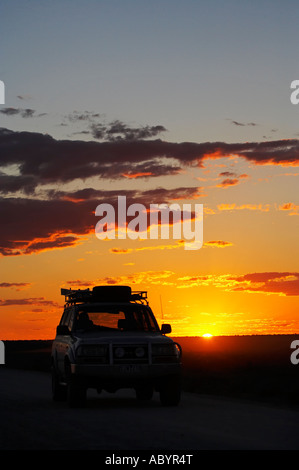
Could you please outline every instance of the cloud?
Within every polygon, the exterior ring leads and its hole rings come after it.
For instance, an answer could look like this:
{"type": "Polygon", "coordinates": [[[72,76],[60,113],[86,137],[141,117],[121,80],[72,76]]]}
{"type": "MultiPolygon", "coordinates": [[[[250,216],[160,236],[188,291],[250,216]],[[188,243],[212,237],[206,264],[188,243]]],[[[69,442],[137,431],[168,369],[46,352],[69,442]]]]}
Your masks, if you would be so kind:
{"type": "Polygon", "coordinates": [[[132,249],[116,248],[112,248],[109,250],[111,253],[118,254],[125,254],[129,253],[133,251],[132,249]]]}
{"type": "Polygon", "coordinates": [[[118,196],[126,196],[127,205],[137,202],[141,203],[147,206],[151,204],[156,204],[179,200],[192,199],[196,199],[202,196],[202,188],[195,186],[197,187],[183,187],[169,188],[158,187],[154,189],[146,190],[141,190],[137,189],[120,191],[116,190],[99,190],[92,188],[85,188],[81,190],[70,192],[55,190],[48,190],[46,194],[48,198],[78,202],[93,200],[98,203],[109,200],[109,204],[116,205],[118,196]]]}
{"type": "Polygon", "coordinates": [[[0,284],[0,288],[13,288],[18,291],[26,288],[32,285],[31,284],[31,283],[24,282],[20,283],[5,282],[1,282],[0,284]]]}
{"type": "Polygon", "coordinates": [[[19,114],[20,110],[16,108],[8,107],[10,108],[4,108],[0,109],[0,112],[5,115],[9,116],[13,116],[14,115],[19,114]]]}
{"type": "Polygon", "coordinates": [[[133,141],[138,140],[142,140],[154,137],[162,132],[166,132],[165,127],[160,125],[152,126],[148,126],[137,127],[133,128],[118,120],[112,122],[108,125],[104,125],[103,123],[95,124],[96,123],[91,124],[91,133],[94,138],[98,139],[102,139],[110,141],[125,140],[133,141]]]}
{"type": "Polygon", "coordinates": [[[133,252],[148,251],[165,250],[169,250],[183,248],[184,246],[185,241],[183,240],[179,240],[176,244],[172,244],[156,245],[139,247],[132,249],[112,248],[109,250],[111,253],[118,254],[125,254],[133,252]]]}
{"type": "Polygon", "coordinates": [[[34,116],[36,112],[35,110],[28,108],[24,109],[20,108],[16,108],[10,107],[8,108],[4,108],[0,109],[0,112],[5,115],[8,116],[20,115],[23,118],[29,118],[34,117],[34,116]]]}
{"type": "Polygon", "coordinates": [[[72,123],[86,123],[88,128],[79,132],[80,133],[89,134],[96,139],[108,141],[129,140],[129,141],[142,139],[142,140],[154,137],[163,132],[167,131],[165,127],[161,125],[149,126],[150,125],[136,127],[132,127],[119,120],[115,120],[108,123],[103,122],[103,116],[98,113],[87,111],[81,112],[75,111],[67,116],[66,119],[72,123]]]}
{"type": "Polygon", "coordinates": [[[250,176],[246,174],[237,175],[235,172],[228,171],[224,171],[219,174],[219,177],[225,177],[225,178],[219,185],[218,183],[217,187],[227,188],[225,187],[233,186],[239,184],[240,181],[238,180],[241,179],[247,178],[250,176]]]}
{"type": "Polygon", "coordinates": [[[144,284],[146,285],[150,284],[157,285],[168,285],[173,283],[166,280],[175,274],[174,272],[167,270],[163,270],[161,271],[145,271],[133,273],[130,275],[118,276],[114,277],[110,276],[102,277],[92,281],[76,280],[70,280],[66,282],[66,285],[74,286],[74,288],[80,287],[91,288],[97,285],[123,285],[121,284],[140,285],[144,284]]]}
{"type": "Polygon", "coordinates": [[[231,120],[231,124],[238,126],[250,126],[255,127],[253,126],[258,126],[258,124],[253,122],[246,123],[238,122],[240,121],[231,120]]]}
{"type": "Polygon", "coordinates": [[[219,175],[219,176],[224,177],[232,177],[236,176],[236,173],[235,172],[225,171],[223,173],[222,171],[219,175]]]}
{"type": "Polygon", "coordinates": [[[224,188],[232,186],[239,184],[239,179],[235,178],[234,179],[228,178],[224,180],[219,184],[216,186],[224,188]]]}
{"type": "MultiPolygon", "coordinates": [[[[104,142],[73,140],[58,140],[46,134],[30,132],[17,132],[2,128],[0,134],[1,165],[0,170],[0,190],[2,194],[0,212],[2,227],[0,238],[0,253],[5,256],[35,253],[48,249],[61,248],[78,244],[84,237],[93,231],[96,221],[94,212],[98,204],[108,201],[116,205],[117,195],[126,195],[128,204],[138,202],[146,205],[166,203],[188,199],[193,200],[204,196],[202,188],[194,187],[164,188],[159,187],[153,190],[144,190],[110,191],[98,190],[89,186],[82,190],[73,191],[59,190],[59,184],[64,185],[79,179],[83,181],[92,176],[109,180],[143,177],[155,177],[169,175],[177,175],[187,167],[203,167],[205,159],[234,155],[261,164],[299,164],[299,140],[285,140],[272,142],[228,144],[221,142],[194,143],[190,142],[179,143],[140,139],[142,129],[143,137],[151,137],[161,130],[160,126],[131,127],[115,120],[112,125],[106,127],[115,138],[122,131],[122,138],[104,142]],[[129,129],[133,137],[133,141],[128,138],[129,129]]],[[[268,206],[226,204],[218,206],[218,210],[269,210],[268,206]]],[[[231,186],[247,176],[224,171],[218,175],[225,180],[221,182],[223,187],[231,186]]],[[[91,122],[99,117],[96,113],[75,116],[77,122],[91,122]]]]}
{"type": "MultiPolygon", "coordinates": [[[[168,142],[157,139],[153,140],[146,140],[140,139],[140,132],[133,130],[133,134],[138,136],[138,140],[131,140],[124,134],[124,138],[101,142],[93,141],[67,140],[57,140],[49,135],[24,131],[16,132],[5,129],[0,129],[0,139],[1,163],[2,169],[9,165],[17,165],[19,169],[19,177],[35,178],[36,185],[66,183],[79,179],[84,180],[90,177],[97,177],[109,179],[119,179],[131,174],[150,173],[152,177],[176,174],[186,167],[203,167],[204,160],[210,158],[214,159],[233,156],[243,158],[250,162],[257,164],[269,164],[299,166],[299,140],[283,140],[257,143],[253,142],[237,143],[212,142],[200,143],[184,142],[180,143],[168,142]]],[[[145,133],[153,135],[157,126],[146,127],[145,133]]]]}
{"type": "Polygon", "coordinates": [[[26,100],[24,101],[29,100],[33,99],[32,98],[31,95],[25,94],[27,95],[18,95],[17,98],[21,100],[26,100]]]}
{"type": "Polygon", "coordinates": [[[295,272],[266,272],[264,273],[259,273],[247,274],[243,276],[239,276],[231,279],[236,281],[238,285],[234,287],[233,291],[240,291],[270,293],[274,293],[288,296],[299,295],[299,273],[295,272]]]}
{"type": "Polygon", "coordinates": [[[50,306],[59,307],[59,306],[60,305],[53,301],[46,300],[42,297],[37,297],[39,298],[31,298],[11,299],[0,299],[0,307],[7,306],[28,305],[50,306]]]}
{"type": "Polygon", "coordinates": [[[252,293],[275,294],[286,296],[299,296],[299,273],[295,272],[263,272],[261,273],[252,273],[236,276],[230,274],[197,276],[185,276],[178,279],[181,283],[177,284],[179,288],[183,288],[199,286],[212,286],[220,288],[230,292],[245,292],[252,293]]]}
{"type": "Polygon", "coordinates": [[[37,185],[37,180],[32,176],[22,176],[9,175],[4,173],[0,171],[0,193],[5,194],[10,193],[14,193],[22,190],[25,194],[33,194],[37,185]]]}
{"type": "Polygon", "coordinates": [[[228,204],[229,203],[225,203],[217,205],[218,210],[221,211],[247,210],[256,211],[268,212],[270,208],[270,204],[244,204],[238,205],[234,203],[228,204]]]}
{"type": "Polygon", "coordinates": [[[0,219],[2,222],[2,226],[0,238],[0,252],[3,256],[28,254],[52,248],[71,246],[80,241],[80,236],[88,234],[94,226],[95,222],[94,210],[96,206],[89,203],[82,203],[76,204],[69,201],[53,200],[40,200],[20,198],[2,198],[0,201],[0,219]]]}
{"type": "Polygon", "coordinates": [[[279,210],[286,211],[290,212],[289,213],[288,215],[299,215],[299,205],[297,205],[293,203],[285,203],[279,206],[279,210]]]}
{"type": "Polygon", "coordinates": [[[212,240],[207,242],[206,243],[205,241],[204,246],[208,246],[220,248],[224,248],[229,246],[233,246],[234,245],[230,242],[225,241],[221,240],[212,240]]]}
{"type": "Polygon", "coordinates": [[[81,121],[93,122],[94,120],[95,119],[100,118],[102,115],[99,113],[90,111],[86,111],[82,112],[74,111],[66,116],[66,119],[70,121],[71,122],[83,122],[81,121]]]}
{"type": "MultiPolygon", "coordinates": [[[[181,187],[172,189],[159,188],[143,191],[138,190],[118,191],[106,191],[89,188],[72,193],[52,190],[46,192],[47,198],[39,199],[15,197],[9,198],[0,198],[0,218],[2,225],[0,236],[0,255],[5,256],[15,256],[35,253],[51,249],[56,249],[74,246],[81,242],[85,237],[94,231],[98,219],[95,215],[96,207],[101,203],[108,201],[115,208],[116,222],[118,214],[117,199],[119,195],[127,196],[127,206],[137,202],[148,208],[150,204],[158,204],[167,203],[173,200],[187,197],[191,199],[196,198],[200,195],[200,187],[181,187]]],[[[195,216],[191,212],[189,217],[195,216]]]]}

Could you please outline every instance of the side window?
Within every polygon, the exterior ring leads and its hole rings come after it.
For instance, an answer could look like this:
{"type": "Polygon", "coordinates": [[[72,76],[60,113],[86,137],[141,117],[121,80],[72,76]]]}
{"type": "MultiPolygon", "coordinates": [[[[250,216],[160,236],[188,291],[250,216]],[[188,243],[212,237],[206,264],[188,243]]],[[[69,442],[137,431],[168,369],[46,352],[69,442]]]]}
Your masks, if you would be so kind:
{"type": "Polygon", "coordinates": [[[72,314],[72,310],[66,309],[62,317],[61,322],[60,324],[62,325],[69,326],[69,321],[72,314]]]}
{"type": "Polygon", "coordinates": [[[65,320],[67,316],[68,312],[68,310],[64,310],[63,314],[60,321],[60,325],[65,325],[65,320]]]}
{"type": "Polygon", "coordinates": [[[67,318],[67,325],[70,331],[71,331],[73,326],[74,322],[75,313],[73,309],[70,311],[70,315],[67,318]]]}

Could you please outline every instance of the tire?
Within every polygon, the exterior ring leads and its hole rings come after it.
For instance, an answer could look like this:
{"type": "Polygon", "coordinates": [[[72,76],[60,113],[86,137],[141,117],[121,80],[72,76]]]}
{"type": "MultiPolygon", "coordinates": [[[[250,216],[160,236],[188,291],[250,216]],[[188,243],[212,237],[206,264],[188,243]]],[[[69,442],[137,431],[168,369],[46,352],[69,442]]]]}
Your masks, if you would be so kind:
{"type": "Polygon", "coordinates": [[[67,400],[69,407],[74,408],[84,407],[86,404],[86,397],[87,391],[85,387],[79,382],[78,378],[71,373],[71,369],[70,365],[68,361],[66,361],[65,366],[65,373],[67,384],[67,400]]]}
{"type": "Polygon", "coordinates": [[[54,366],[53,365],[51,369],[52,389],[52,397],[53,401],[65,401],[67,397],[67,390],[65,386],[60,383],[58,375],[55,370],[54,366]]]}
{"type": "Polygon", "coordinates": [[[180,379],[176,377],[175,378],[171,378],[163,382],[160,387],[160,401],[163,406],[176,406],[179,404],[181,396],[181,386],[180,379]]]}

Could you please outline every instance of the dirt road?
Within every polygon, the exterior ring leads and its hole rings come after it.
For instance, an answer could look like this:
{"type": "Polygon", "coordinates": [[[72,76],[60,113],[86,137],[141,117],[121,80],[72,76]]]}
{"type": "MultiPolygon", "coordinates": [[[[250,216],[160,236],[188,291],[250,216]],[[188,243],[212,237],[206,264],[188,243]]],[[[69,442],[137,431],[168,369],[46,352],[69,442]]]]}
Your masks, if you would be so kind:
{"type": "Polygon", "coordinates": [[[189,450],[288,449],[299,449],[299,410],[285,409],[238,401],[184,393],[179,407],[165,408],[160,405],[158,394],[151,402],[137,402],[133,391],[125,390],[112,395],[103,393],[99,395],[92,391],[88,392],[88,401],[85,409],[69,409],[65,403],[52,403],[50,389],[50,376],[45,373],[7,369],[4,365],[0,370],[0,416],[1,422],[0,449],[31,449],[35,450],[60,449],[97,449],[110,451],[125,450],[189,450]]]}

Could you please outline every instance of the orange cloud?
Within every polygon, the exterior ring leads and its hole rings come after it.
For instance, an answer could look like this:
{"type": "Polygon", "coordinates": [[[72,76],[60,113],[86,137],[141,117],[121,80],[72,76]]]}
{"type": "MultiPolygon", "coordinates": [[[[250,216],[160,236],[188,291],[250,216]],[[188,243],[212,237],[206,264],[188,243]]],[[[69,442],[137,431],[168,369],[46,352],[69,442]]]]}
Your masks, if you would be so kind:
{"type": "Polygon", "coordinates": [[[231,179],[233,178],[228,178],[224,180],[219,184],[216,186],[224,188],[232,186],[239,184],[239,180],[237,178],[231,179]]]}
{"type": "Polygon", "coordinates": [[[204,243],[204,246],[209,246],[221,248],[227,247],[229,246],[233,246],[233,244],[232,243],[220,240],[213,240],[204,243]]]}
{"type": "Polygon", "coordinates": [[[3,282],[0,283],[0,288],[16,288],[14,289],[18,291],[27,288],[33,284],[25,282],[21,283],[3,282]]]}
{"type": "Polygon", "coordinates": [[[218,210],[223,211],[243,210],[255,210],[259,211],[268,212],[270,208],[269,204],[264,205],[262,204],[255,205],[257,204],[243,204],[238,206],[237,204],[233,203],[231,204],[221,204],[217,206],[218,210]]]}
{"type": "Polygon", "coordinates": [[[137,173],[123,173],[122,176],[126,178],[133,179],[141,177],[149,176],[153,176],[153,173],[151,172],[141,172],[137,173]]]}
{"type": "Polygon", "coordinates": [[[71,280],[66,282],[67,285],[78,287],[92,287],[98,285],[116,285],[121,284],[138,285],[143,284],[174,285],[173,281],[169,282],[167,280],[168,278],[174,275],[174,272],[166,270],[161,271],[146,271],[134,273],[130,275],[118,276],[108,276],[96,279],[92,281],[76,280],[71,280]]]}
{"type": "Polygon", "coordinates": [[[52,301],[46,300],[42,297],[37,297],[39,298],[31,298],[11,299],[0,299],[0,307],[4,306],[19,305],[31,305],[48,306],[61,307],[57,303],[52,301]]]}
{"type": "Polygon", "coordinates": [[[279,210],[290,211],[288,215],[299,215],[299,205],[297,205],[293,203],[286,203],[279,206],[279,210]]]}
{"type": "Polygon", "coordinates": [[[131,252],[132,250],[133,249],[128,249],[116,248],[112,248],[109,250],[111,253],[120,254],[126,254],[131,252]]]}
{"type": "Polygon", "coordinates": [[[238,175],[234,172],[228,171],[223,171],[218,175],[225,178],[221,183],[216,186],[224,188],[232,186],[239,184],[239,179],[249,178],[249,175],[245,174],[238,175]]]}
{"type": "Polygon", "coordinates": [[[299,273],[295,272],[263,272],[261,273],[252,273],[238,276],[234,276],[230,274],[198,276],[185,276],[178,279],[178,281],[183,281],[183,283],[178,285],[179,288],[185,288],[199,286],[211,286],[218,287],[231,292],[247,292],[254,293],[275,294],[287,296],[299,296],[299,273]]]}

